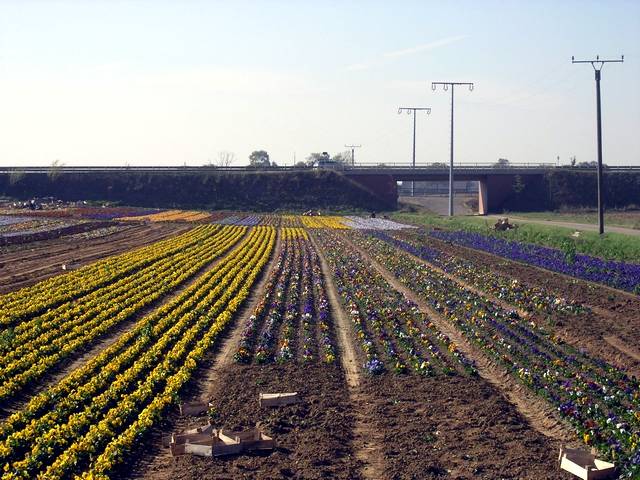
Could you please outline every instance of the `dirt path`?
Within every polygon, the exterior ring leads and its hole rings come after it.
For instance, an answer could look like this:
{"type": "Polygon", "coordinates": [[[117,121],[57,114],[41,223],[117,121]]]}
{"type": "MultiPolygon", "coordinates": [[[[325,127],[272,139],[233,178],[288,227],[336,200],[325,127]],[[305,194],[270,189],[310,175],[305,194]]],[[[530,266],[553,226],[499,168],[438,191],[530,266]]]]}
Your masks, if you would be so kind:
{"type": "Polygon", "coordinates": [[[247,300],[238,313],[236,322],[229,326],[228,330],[219,345],[219,352],[203,379],[200,387],[201,391],[198,399],[204,402],[208,402],[213,388],[215,387],[224,369],[233,363],[233,357],[239,346],[244,325],[253,312],[258,303],[261,299],[264,288],[270,274],[273,269],[282,249],[282,236],[278,234],[269,262],[264,269],[258,282],[252,286],[251,292],[247,300]]]}
{"type": "Polygon", "coordinates": [[[314,237],[310,235],[311,240],[318,254],[332,312],[335,321],[336,337],[338,343],[339,355],[349,390],[350,399],[356,410],[356,416],[354,445],[357,458],[363,462],[362,474],[365,478],[372,479],[384,478],[385,471],[383,449],[384,435],[376,426],[374,422],[375,418],[372,404],[367,401],[367,396],[363,393],[361,373],[357,356],[351,338],[352,332],[350,323],[341,305],[331,272],[323,253],[314,237]]]}
{"type": "MultiPolygon", "coordinates": [[[[591,231],[598,232],[598,224],[589,224],[559,221],[555,221],[536,219],[531,218],[513,217],[509,215],[509,219],[519,222],[561,227],[574,230],[591,231]]],[[[606,225],[605,227],[605,231],[618,233],[633,236],[640,236],[640,230],[630,228],[606,225]]],[[[490,215],[485,218],[495,219],[504,218],[506,215],[490,215]]]]}
{"type": "Polygon", "coordinates": [[[605,341],[620,351],[639,362],[640,360],[640,351],[637,350],[628,345],[620,339],[614,336],[605,336],[604,339],[605,341]]]}
{"type": "Polygon", "coordinates": [[[395,276],[371,256],[344,236],[353,248],[366,258],[383,276],[391,285],[419,307],[441,331],[447,335],[454,341],[465,356],[476,363],[480,376],[486,380],[504,394],[509,401],[516,406],[518,410],[534,429],[546,436],[558,441],[573,442],[575,437],[571,429],[567,427],[557,415],[554,409],[548,404],[518,383],[506,372],[499,366],[490,361],[482,352],[473,345],[453,326],[429,306],[421,297],[398,281],[395,276]]]}

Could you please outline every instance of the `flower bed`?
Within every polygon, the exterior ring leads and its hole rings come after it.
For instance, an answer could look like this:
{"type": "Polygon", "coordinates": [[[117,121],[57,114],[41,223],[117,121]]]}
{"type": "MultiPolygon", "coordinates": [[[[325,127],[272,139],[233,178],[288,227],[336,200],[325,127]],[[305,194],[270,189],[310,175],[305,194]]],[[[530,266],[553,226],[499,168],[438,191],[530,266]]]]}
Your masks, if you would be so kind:
{"type": "MultiPolygon", "coordinates": [[[[0,348],[0,401],[10,398],[30,383],[37,380],[67,357],[91,344],[117,325],[133,316],[156,300],[193,276],[205,265],[228,250],[244,233],[242,228],[206,227],[182,236],[173,243],[173,252],[165,256],[163,249],[146,249],[138,259],[146,266],[131,270],[128,274],[74,300],[57,302],[54,290],[47,302],[51,305],[59,305],[40,314],[25,315],[24,302],[30,298],[26,291],[19,301],[8,304],[3,313],[0,323],[12,328],[3,331],[4,340],[0,348]],[[18,317],[22,321],[13,324],[18,317]]],[[[87,283],[100,283],[101,270],[93,270],[93,275],[85,275],[87,283]]]]}
{"type": "Polygon", "coordinates": [[[382,218],[377,218],[350,216],[346,216],[344,222],[345,225],[352,229],[365,230],[396,230],[417,228],[418,227],[403,224],[390,220],[382,218]]]}
{"type": "Polygon", "coordinates": [[[137,215],[121,217],[116,220],[123,221],[139,221],[162,222],[203,222],[211,220],[211,214],[207,212],[176,210],[169,210],[160,212],[152,213],[145,215],[137,215]]]}
{"type": "Polygon", "coordinates": [[[582,254],[569,254],[556,249],[486,236],[481,234],[461,231],[454,231],[432,230],[427,234],[431,237],[467,247],[488,252],[499,256],[575,277],[635,293],[640,295],[640,264],[629,263],[602,259],[582,254]]]}
{"type": "Polygon", "coordinates": [[[236,215],[232,215],[214,223],[225,225],[229,225],[252,226],[260,225],[261,217],[257,215],[241,216],[236,215]]]}
{"type": "Polygon", "coordinates": [[[304,362],[320,358],[327,363],[335,362],[335,351],[332,340],[328,302],[322,278],[317,254],[303,228],[281,228],[283,246],[275,265],[268,279],[260,301],[245,324],[238,350],[234,357],[237,362],[244,363],[256,362],[263,363],[275,361],[284,362],[297,358],[304,362]]]}
{"type": "MultiPolygon", "coordinates": [[[[430,263],[471,285],[521,309],[533,313],[540,313],[546,315],[554,315],[558,314],[575,315],[586,312],[587,308],[574,302],[556,296],[540,287],[531,287],[521,284],[518,280],[494,273],[488,268],[478,266],[471,262],[445,253],[421,242],[412,236],[408,238],[389,235],[383,232],[370,232],[371,236],[409,253],[430,263]]],[[[368,242],[366,237],[359,235],[353,235],[353,240],[359,244],[366,246],[368,242]]]]}
{"type": "Polygon", "coordinates": [[[379,374],[389,369],[399,373],[405,373],[411,370],[421,375],[450,374],[459,369],[474,374],[475,368],[458,350],[448,337],[438,330],[425,314],[419,311],[417,306],[392,287],[359,253],[355,251],[338,234],[327,231],[316,232],[327,259],[332,269],[343,304],[351,319],[357,340],[364,357],[364,370],[371,374],[379,374]]]}
{"type": "MultiPolygon", "coordinates": [[[[10,217],[8,218],[23,220],[21,221],[15,221],[7,220],[0,224],[0,237],[9,238],[24,235],[29,235],[42,232],[64,228],[82,223],[81,221],[77,220],[42,218],[16,217],[10,217]]],[[[8,217],[2,217],[5,219],[8,217]]]]}
{"type": "Polygon", "coordinates": [[[520,382],[556,407],[560,415],[573,425],[577,434],[584,442],[597,448],[601,453],[623,465],[629,479],[640,473],[640,464],[634,459],[640,444],[640,380],[630,376],[623,369],[586,355],[551,335],[542,328],[493,303],[486,298],[468,290],[408,255],[379,240],[374,240],[366,245],[367,250],[389,269],[401,282],[418,293],[437,311],[489,356],[494,361],[502,366],[520,382]]]}
{"type": "Polygon", "coordinates": [[[317,229],[345,229],[349,228],[345,223],[345,218],[340,216],[300,216],[300,219],[304,227],[308,228],[317,229]]]}
{"type": "Polygon", "coordinates": [[[127,217],[148,216],[158,212],[158,210],[133,207],[75,207],[68,210],[72,216],[88,219],[105,220],[111,220],[122,217],[127,217]]]}
{"type": "Polygon", "coordinates": [[[168,407],[179,401],[179,392],[200,365],[220,334],[249,294],[249,290],[267,261],[274,244],[275,234],[273,228],[261,227],[252,231],[239,247],[169,303],[147,315],[137,322],[133,330],[124,334],[112,345],[48,389],[37,395],[22,409],[16,412],[0,425],[0,461],[6,465],[5,470],[20,478],[107,478],[114,469],[125,460],[141,437],[159,422],[168,407]]]}

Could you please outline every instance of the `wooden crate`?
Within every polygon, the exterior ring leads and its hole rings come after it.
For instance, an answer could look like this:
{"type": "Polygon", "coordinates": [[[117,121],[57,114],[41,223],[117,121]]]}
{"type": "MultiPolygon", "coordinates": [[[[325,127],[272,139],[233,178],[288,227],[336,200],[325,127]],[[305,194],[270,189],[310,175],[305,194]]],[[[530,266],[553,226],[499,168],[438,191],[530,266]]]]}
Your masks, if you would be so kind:
{"type": "Polygon", "coordinates": [[[210,439],[209,443],[199,443],[171,444],[170,448],[172,456],[176,456],[188,454],[208,457],[212,457],[213,443],[213,439],[210,439]]]}
{"type": "Polygon", "coordinates": [[[218,430],[213,438],[212,451],[213,456],[218,456],[233,455],[241,453],[243,450],[243,445],[241,445],[240,441],[237,437],[233,437],[223,434],[221,430],[218,430]]]}
{"type": "Polygon", "coordinates": [[[289,393],[259,393],[259,403],[261,407],[275,407],[294,404],[299,402],[298,392],[291,392],[289,393]]]}
{"type": "Polygon", "coordinates": [[[214,437],[209,433],[192,433],[186,434],[172,435],[172,440],[170,444],[171,454],[174,456],[188,454],[211,457],[212,455],[212,447],[214,443],[214,437]]]}
{"type": "Polygon", "coordinates": [[[615,478],[616,469],[614,464],[595,458],[595,454],[579,449],[572,449],[562,446],[559,455],[560,468],[575,475],[582,480],[605,480],[615,478]]]}
{"type": "Polygon", "coordinates": [[[275,448],[275,443],[273,439],[265,434],[257,428],[254,429],[237,432],[226,432],[221,429],[218,433],[218,437],[225,442],[237,442],[241,447],[241,451],[268,450],[275,448]]]}
{"type": "Polygon", "coordinates": [[[201,456],[217,456],[232,455],[257,450],[272,450],[275,446],[273,439],[265,434],[257,428],[245,431],[235,432],[231,431],[227,432],[215,429],[209,425],[195,428],[184,433],[171,435],[167,443],[167,437],[163,438],[163,445],[168,443],[173,456],[189,454],[201,456]]]}

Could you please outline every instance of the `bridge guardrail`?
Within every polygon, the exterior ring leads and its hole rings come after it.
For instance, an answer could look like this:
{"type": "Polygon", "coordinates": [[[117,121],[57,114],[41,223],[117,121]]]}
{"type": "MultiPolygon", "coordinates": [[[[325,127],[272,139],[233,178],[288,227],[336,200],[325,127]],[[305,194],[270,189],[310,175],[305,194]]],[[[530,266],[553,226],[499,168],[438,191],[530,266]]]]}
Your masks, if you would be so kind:
{"type": "MultiPolygon", "coordinates": [[[[310,167],[281,166],[273,167],[230,166],[226,167],[204,166],[66,166],[59,167],[41,166],[10,166],[4,167],[0,166],[0,173],[22,172],[27,173],[48,173],[54,170],[59,173],[101,173],[117,172],[124,173],[128,172],[149,173],[191,173],[214,172],[272,172],[333,170],[335,169],[318,169],[310,167]]],[[[454,164],[454,172],[475,171],[482,170],[487,172],[520,171],[558,170],[581,171],[595,171],[595,167],[573,166],[558,166],[554,164],[542,163],[533,163],[513,164],[506,166],[478,162],[454,164]]],[[[334,170],[344,172],[396,170],[409,171],[413,170],[448,171],[448,165],[416,165],[415,169],[411,165],[396,163],[374,164],[366,164],[361,163],[334,170]]],[[[640,166],[606,166],[605,171],[611,172],[640,171],[640,166]]]]}

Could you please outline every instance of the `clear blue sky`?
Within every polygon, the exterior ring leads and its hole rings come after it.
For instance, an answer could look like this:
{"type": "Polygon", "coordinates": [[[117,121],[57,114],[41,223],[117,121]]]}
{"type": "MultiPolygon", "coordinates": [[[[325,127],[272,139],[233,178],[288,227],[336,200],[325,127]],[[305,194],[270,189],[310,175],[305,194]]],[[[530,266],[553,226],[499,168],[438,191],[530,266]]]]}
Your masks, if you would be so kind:
{"type": "Polygon", "coordinates": [[[449,150],[449,93],[430,89],[430,81],[474,81],[475,91],[456,90],[456,161],[491,162],[502,156],[514,162],[566,162],[574,154],[580,162],[595,160],[595,83],[591,65],[571,65],[571,55],[581,58],[625,56],[625,64],[606,65],[603,71],[604,159],[609,164],[640,164],[640,1],[380,1],[122,1],[18,1],[0,0],[0,162],[4,165],[46,165],[57,159],[68,165],[93,164],[204,164],[222,150],[235,152],[241,165],[253,149],[266,149],[279,164],[290,164],[315,151],[342,152],[345,143],[362,143],[355,160],[375,162],[409,162],[411,154],[411,119],[397,114],[398,105],[432,106],[432,115],[418,118],[417,162],[448,161],[449,150]]]}

